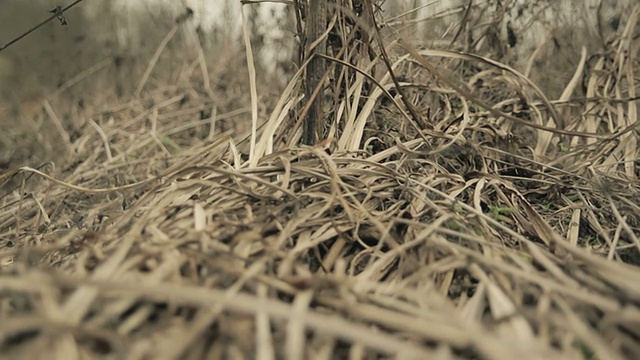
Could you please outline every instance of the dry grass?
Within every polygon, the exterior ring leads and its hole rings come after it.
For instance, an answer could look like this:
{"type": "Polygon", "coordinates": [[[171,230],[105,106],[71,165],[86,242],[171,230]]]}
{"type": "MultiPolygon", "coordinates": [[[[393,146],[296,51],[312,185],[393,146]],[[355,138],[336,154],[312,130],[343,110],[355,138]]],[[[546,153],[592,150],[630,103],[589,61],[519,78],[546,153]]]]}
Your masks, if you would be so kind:
{"type": "Polygon", "coordinates": [[[299,96],[302,70],[294,76],[266,121],[246,134],[214,133],[211,125],[236,116],[264,118],[256,106],[225,114],[213,112],[212,119],[192,120],[212,105],[186,87],[164,87],[104,112],[105,117],[87,124],[82,135],[69,144],[76,160],[63,170],[16,168],[2,174],[0,220],[0,350],[5,358],[62,358],[192,359],[207,358],[312,359],[397,357],[404,359],[631,359],[640,353],[640,186],[635,82],[640,68],[632,53],[637,49],[638,6],[603,54],[581,58],[573,79],[585,79],[585,96],[576,96],[579,80],[571,81],[558,100],[548,99],[525,75],[501,62],[453,49],[422,50],[404,40],[386,42],[393,79],[382,59],[358,56],[360,49],[333,53],[331,85],[326,98],[332,98],[331,119],[322,142],[312,147],[297,147],[302,131],[297,117],[306,104],[299,96]],[[415,111],[407,111],[397,92],[402,92],[415,111]]]}

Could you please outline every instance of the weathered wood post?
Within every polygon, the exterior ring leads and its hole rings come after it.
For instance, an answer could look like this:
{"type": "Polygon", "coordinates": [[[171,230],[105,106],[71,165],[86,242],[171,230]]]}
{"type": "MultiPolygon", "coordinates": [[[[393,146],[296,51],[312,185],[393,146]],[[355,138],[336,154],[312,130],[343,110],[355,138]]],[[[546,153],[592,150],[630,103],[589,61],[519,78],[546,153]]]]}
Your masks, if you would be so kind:
{"type": "Polygon", "coordinates": [[[308,52],[307,57],[313,57],[308,66],[306,72],[305,97],[306,101],[313,101],[304,120],[302,142],[307,145],[314,145],[317,140],[317,133],[322,121],[324,121],[323,110],[323,95],[321,90],[313,100],[312,95],[321,81],[325,70],[325,60],[314,54],[325,54],[326,49],[325,40],[321,41],[312,49],[309,47],[313,44],[321,37],[326,28],[327,0],[308,0],[305,29],[306,41],[305,47],[308,52]]]}

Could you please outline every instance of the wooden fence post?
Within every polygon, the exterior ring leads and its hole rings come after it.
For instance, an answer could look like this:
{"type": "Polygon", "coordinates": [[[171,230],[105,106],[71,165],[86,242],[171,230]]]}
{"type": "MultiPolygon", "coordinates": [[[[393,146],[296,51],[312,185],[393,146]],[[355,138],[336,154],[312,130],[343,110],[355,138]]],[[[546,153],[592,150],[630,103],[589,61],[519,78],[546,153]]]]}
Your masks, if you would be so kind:
{"type": "MultiPolygon", "coordinates": [[[[325,62],[323,58],[318,57],[314,57],[310,62],[307,68],[306,74],[305,97],[306,101],[313,101],[304,121],[302,142],[307,145],[314,145],[317,140],[317,133],[324,120],[323,109],[323,94],[321,90],[313,100],[312,95],[315,89],[320,83],[325,70],[325,62]]],[[[305,28],[306,42],[305,47],[308,51],[310,45],[315,43],[322,35],[326,28],[327,0],[308,0],[307,12],[305,28]]],[[[314,56],[314,54],[325,54],[326,48],[324,39],[306,56],[314,56]]]]}

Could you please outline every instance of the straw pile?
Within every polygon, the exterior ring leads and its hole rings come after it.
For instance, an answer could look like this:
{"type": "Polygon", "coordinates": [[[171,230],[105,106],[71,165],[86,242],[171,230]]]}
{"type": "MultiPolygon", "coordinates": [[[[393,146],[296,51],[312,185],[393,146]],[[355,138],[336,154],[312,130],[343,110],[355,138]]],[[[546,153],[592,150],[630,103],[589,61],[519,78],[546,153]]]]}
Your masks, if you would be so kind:
{"type": "MultiPolygon", "coordinates": [[[[420,50],[403,40],[387,44],[392,64],[408,99],[424,118],[424,124],[405,111],[389,74],[376,78],[382,89],[363,74],[364,59],[357,60],[338,75],[349,91],[336,95],[326,139],[313,147],[297,146],[301,127],[295,116],[306,103],[300,99],[300,72],[295,76],[263,126],[242,135],[207,133],[208,122],[192,119],[209,104],[179,88],[164,88],[105,113],[103,121],[87,124],[86,132],[72,143],[75,161],[64,169],[21,167],[1,174],[0,251],[0,350],[3,358],[110,359],[290,358],[515,359],[630,359],[640,353],[640,196],[636,93],[639,62],[628,54],[639,45],[633,27],[638,15],[637,7],[618,41],[609,44],[610,51],[587,61],[586,53],[560,99],[551,102],[526,76],[499,62],[453,50],[420,50]],[[586,97],[575,100],[572,95],[584,76],[586,97]],[[453,77],[451,70],[464,65],[467,71],[453,77]]],[[[213,114],[218,120],[238,114],[213,114]]]]}

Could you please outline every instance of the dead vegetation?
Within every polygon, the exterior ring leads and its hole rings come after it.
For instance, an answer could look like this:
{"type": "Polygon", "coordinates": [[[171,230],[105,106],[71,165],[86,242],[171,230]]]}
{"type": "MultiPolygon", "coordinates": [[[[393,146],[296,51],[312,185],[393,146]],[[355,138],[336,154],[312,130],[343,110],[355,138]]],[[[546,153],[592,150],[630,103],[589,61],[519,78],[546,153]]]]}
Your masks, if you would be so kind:
{"type": "MultiPolygon", "coordinates": [[[[331,21],[324,100],[327,125],[315,147],[300,146],[303,67],[267,110],[247,104],[224,113],[217,111],[210,93],[183,86],[155,86],[117,107],[103,108],[69,142],[73,159],[64,169],[17,167],[3,172],[0,215],[0,350],[5,358],[125,358],[129,359],[274,358],[557,359],[631,359],[640,354],[640,197],[636,95],[639,6],[629,13],[625,23],[607,37],[600,52],[582,54],[559,98],[549,98],[525,73],[493,57],[495,49],[480,44],[424,47],[388,28],[377,34],[372,20],[353,21],[368,12],[346,1],[331,21]],[[233,117],[251,118],[263,122],[233,129],[233,117]],[[386,47],[387,59],[381,58],[380,42],[386,47]]],[[[473,16],[464,16],[466,31],[473,31],[473,16]]],[[[211,76],[203,66],[199,81],[211,76]]],[[[384,23],[384,14],[375,14],[378,24],[384,23]]]]}

